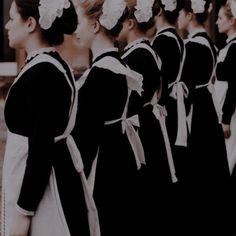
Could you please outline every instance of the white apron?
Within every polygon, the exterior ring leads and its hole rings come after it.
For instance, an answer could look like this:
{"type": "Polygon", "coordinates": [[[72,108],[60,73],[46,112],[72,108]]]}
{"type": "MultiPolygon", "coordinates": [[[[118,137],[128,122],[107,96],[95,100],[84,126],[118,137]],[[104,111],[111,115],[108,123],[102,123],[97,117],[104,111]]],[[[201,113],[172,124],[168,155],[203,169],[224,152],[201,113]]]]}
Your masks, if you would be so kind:
{"type": "MultiPolygon", "coordinates": [[[[159,121],[164,140],[167,154],[167,158],[171,175],[172,183],[177,182],[177,180],[175,168],[171,149],[168,135],[166,125],[165,118],[167,115],[166,109],[160,105],[158,103],[161,96],[161,87],[160,90],[155,92],[151,101],[145,104],[144,103],[144,107],[148,105],[152,105],[153,107],[153,113],[157,120],[159,121]]],[[[143,43],[138,43],[135,45],[126,52],[122,57],[123,59],[129,55],[130,53],[138,48],[142,48],[148,50],[152,55],[156,63],[159,70],[160,70],[162,64],[160,59],[155,53],[147,44],[143,43]]]]}
{"type": "MultiPolygon", "coordinates": [[[[228,161],[230,171],[231,175],[236,162],[236,109],[231,119],[230,126],[231,132],[231,136],[227,139],[225,139],[228,161]]],[[[227,91],[228,87],[228,82],[226,81],[222,81],[216,80],[214,85],[215,89],[216,96],[219,103],[220,108],[221,112],[222,110],[226,96],[227,91]]],[[[229,49],[232,44],[236,42],[235,40],[233,40],[222,49],[219,54],[217,62],[223,62],[225,59],[227,55],[229,49]]]]}
{"type": "MultiPolygon", "coordinates": [[[[8,131],[8,134],[4,159],[3,171],[2,202],[1,236],[9,236],[9,227],[12,223],[11,221],[15,212],[17,211],[17,202],[21,187],[26,165],[26,161],[28,156],[28,138],[20,135],[14,134],[8,131]]],[[[51,176],[43,197],[40,202],[36,212],[30,212],[19,209],[23,214],[30,215],[34,215],[32,218],[29,232],[29,236],[70,236],[70,234],[62,208],[57,187],[54,169],[52,168],[51,176]]],[[[87,182],[83,170],[83,164],[78,150],[70,133],[74,126],[77,108],[77,92],[71,98],[72,105],[70,111],[70,119],[64,134],[55,138],[55,142],[60,140],[66,138],[68,147],[75,167],[80,174],[83,185],[86,202],[88,210],[89,223],[91,236],[100,236],[100,231],[96,207],[93,200],[92,195],[89,190],[87,182]]],[[[14,82],[15,83],[25,71],[38,63],[46,61],[55,65],[65,76],[70,86],[72,87],[65,70],[59,62],[51,56],[45,54],[41,54],[37,56],[24,67],[14,82]]]]}
{"type": "MultiPolygon", "coordinates": [[[[104,125],[111,125],[118,122],[122,122],[121,123],[122,132],[127,135],[130,144],[133,151],[137,167],[137,169],[140,169],[142,164],[145,164],[145,157],[143,147],[137,131],[134,128],[134,126],[139,127],[139,118],[137,114],[131,117],[127,117],[127,113],[129,98],[132,90],[137,91],[141,96],[142,88],[142,82],[143,78],[142,75],[128,68],[123,65],[115,58],[110,56],[106,56],[93,64],[91,68],[85,71],[85,72],[77,82],[77,88],[78,90],[83,86],[92,67],[96,67],[101,68],[112,71],[117,74],[121,74],[126,76],[127,83],[128,87],[128,95],[125,107],[121,118],[114,120],[109,121],[105,121],[104,125]]],[[[93,192],[95,181],[97,162],[99,151],[99,147],[96,156],[93,162],[91,171],[89,175],[88,180],[89,187],[91,192],[93,192]]]]}
{"type": "MultiPolygon", "coordinates": [[[[168,89],[172,89],[169,95],[171,97],[177,101],[177,123],[178,121],[177,128],[177,134],[175,144],[177,146],[182,146],[186,147],[187,145],[187,131],[188,119],[189,119],[186,114],[186,111],[184,102],[184,98],[187,98],[189,93],[188,89],[186,85],[182,80],[181,82],[181,77],[184,63],[186,55],[185,45],[184,44],[183,52],[183,56],[182,56],[179,69],[178,74],[175,81],[169,84],[168,85],[168,89]]],[[[152,41],[152,45],[154,41],[159,35],[164,35],[175,39],[181,53],[181,46],[178,40],[178,39],[174,33],[165,31],[167,32],[158,32],[157,34],[152,41]]]]}

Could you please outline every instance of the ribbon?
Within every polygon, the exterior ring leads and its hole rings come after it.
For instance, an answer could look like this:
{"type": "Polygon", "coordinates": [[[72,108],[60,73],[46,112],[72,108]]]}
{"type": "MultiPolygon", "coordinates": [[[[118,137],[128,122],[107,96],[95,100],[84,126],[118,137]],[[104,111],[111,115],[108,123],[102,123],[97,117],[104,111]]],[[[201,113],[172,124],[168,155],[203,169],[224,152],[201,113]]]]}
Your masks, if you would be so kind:
{"type": "Polygon", "coordinates": [[[109,125],[119,122],[117,121],[121,121],[122,129],[123,134],[126,133],[129,141],[133,150],[137,167],[137,169],[140,169],[141,168],[141,164],[146,164],[145,159],[145,157],[143,147],[139,136],[137,132],[134,128],[134,126],[139,127],[139,119],[138,115],[134,115],[134,116],[127,118],[122,118],[110,121],[105,122],[105,125],[109,125]]]}
{"type": "Polygon", "coordinates": [[[175,82],[168,87],[171,87],[172,85],[172,90],[170,94],[171,97],[177,100],[178,122],[177,137],[175,143],[175,145],[180,146],[187,146],[187,120],[185,106],[184,102],[184,98],[188,97],[189,91],[186,85],[183,81],[178,81],[176,82],[175,82]]]}
{"type": "Polygon", "coordinates": [[[155,116],[157,120],[159,120],[160,125],[164,139],[165,144],[166,148],[168,162],[170,170],[172,182],[174,183],[178,181],[175,172],[176,172],[175,169],[173,158],[171,150],[171,148],[169,140],[166,126],[165,121],[165,117],[167,116],[167,112],[165,108],[165,107],[162,106],[158,104],[154,104],[153,107],[153,113],[155,116]]]}

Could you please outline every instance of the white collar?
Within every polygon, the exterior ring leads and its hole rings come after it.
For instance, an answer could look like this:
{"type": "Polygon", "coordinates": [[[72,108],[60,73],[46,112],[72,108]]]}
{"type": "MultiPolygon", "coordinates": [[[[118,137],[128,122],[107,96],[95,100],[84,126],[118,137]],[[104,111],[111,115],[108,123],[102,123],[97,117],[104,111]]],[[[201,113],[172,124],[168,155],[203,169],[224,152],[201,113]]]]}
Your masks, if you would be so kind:
{"type": "Polygon", "coordinates": [[[101,55],[105,53],[111,52],[115,51],[113,52],[118,52],[118,48],[114,47],[110,48],[107,48],[100,51],[96,54],[94,55],[92,61],[95,61],[96,59],[97,58],[101,55]]]}
{"type": "Polygon", "coordinates": [[[175,29],[175,27],[173,26],[166,26],[159,28],[157,32],[155,33],[158,34],[163,31],[167,29],[175,29]]]}
{"type": "Polygon", "coordinates": [[[188,38],[191,38],[195,35],[199,33],[206,33],[206,30],[203,28],[197,28],[193,30],[194,31],[189,32],[188,38]]]}
{"type": "Polygon", "coordinates": [[[45,47],[47,48],[42,48],[29,52],[27,56],[26,61],[29,60],[39,54],[41,54],[47,52],[45,53],[54,52],[57,50],[53,47],[45,47]]]}
{"type": "Polygon", "coordinates": [[[226,43],[229,43],[232,39],[236,38],[236,33],[233,34],[227,38],[226,43]]]}
{"type": "Polygon", "coordinates": [[[144,41],[148,41],[148,38],[144,38],[146,37],[142,38],[139,38],[129,43],[124,49],[125,50],[127,50],[135,45],[140,43],[144,41]]]}

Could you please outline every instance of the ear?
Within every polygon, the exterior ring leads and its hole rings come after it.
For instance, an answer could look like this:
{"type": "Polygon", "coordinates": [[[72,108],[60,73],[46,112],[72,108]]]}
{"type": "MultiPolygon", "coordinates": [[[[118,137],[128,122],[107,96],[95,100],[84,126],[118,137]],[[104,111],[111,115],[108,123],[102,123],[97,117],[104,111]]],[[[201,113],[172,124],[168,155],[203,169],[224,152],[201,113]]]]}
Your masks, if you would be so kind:
{"type": "Polygon", "coordinates": [[[186,15],[187,20],[190,21],[193,19],[194,15],[192,12],[187,12],[186,15]]]}
{"type": "Polygon", "coordinates": [[[158,17],[162,15],[163,13],[163,9],[161,7],[160,10],[156,16],[158,16],[158,17]]]}
{"type": "Polygon", "coordinates": [[[235,25],[236,21],[234,17],[231,17],[229,20],[230,26],[233,27],[235,25]]]}
{"type": "Polygon", "coordinates": [[[128,29],[131,30],[135,27],[135,20],[133,19],[128,19],[127,21],[128,25],[128,29]]]}
{"type": "Polygon", "coordinates": [[[99,32],[101,27],[100,23],[97,21],[96,21],[91,25],[93,26],[93,30],[95,34],[99,32]]]}
{"type": "Polygon", "coordinates": [[[36,30],[37,26],[37,22],[34,17],[29,17],[27,21],[27,24],[28,32],[34,32],[36,30]]]}

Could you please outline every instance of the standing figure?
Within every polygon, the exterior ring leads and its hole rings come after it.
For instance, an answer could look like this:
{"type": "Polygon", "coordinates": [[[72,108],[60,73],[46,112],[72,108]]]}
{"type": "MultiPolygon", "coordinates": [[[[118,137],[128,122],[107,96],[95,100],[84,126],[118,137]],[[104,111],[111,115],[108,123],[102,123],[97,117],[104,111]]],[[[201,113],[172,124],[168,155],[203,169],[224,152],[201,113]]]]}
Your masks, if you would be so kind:
{"type": "MultiPolygon", "coordinates": [[[[70,134],[74,124],[77,106],[77,95],[74,78],[71,69],[59,55],[53,46],[63,43],[63,34],[72,34],[77,28],[77,14],[71,1],[67,0],[58,1],[44,0],[14,0],[11,5],[10,12],[10,18],[5,27],[8,33],[10,47],[25,50],[27,54],[26,62],[11,87],[5,105],[5,119],[8,130],[3,170],[1,236],[29,235],[33,236],[52,235],[63,236],[90,235],[87,215],[87,211],[81,175],[84,169],[80,166],[80,173],[76,170],[70,153],[77,151],[70,134]]],[[[74,159],[80,156],[73,156],[74,159]]]]}
{"type": "Polygon", "coordinates": [[[138,114],[140,119],[140,123],[139,134],[144,148],[146,164],[140,171],[140,191],[139,195],[142,196],[143,201],[140,205],[140,211],[143,211],[143,223],[140,223],[139,232],[143,235],[150,235],[154,233],[158,235],[171,235],[171,231],[174,227],[170,227],[173,217],[171,213],[172,207],[169,193],[172,182],[176,182],[175,170],[173,162],[170,144],[165,124],[166,110],[158,103],[161,96],[161,78],[160,74],[161,62],[157,57],[155,52],[152,48],[149,41],[146,36],[146,32],[155,24],[153,13],[154,1],[130,0],[126,0],[127,8],[125,12],[125,20],[121,31],[118,38],[119,43],[126,44],[122,57],[129,67],[134,70],[143,75],[143,92],[141,98],[135,90],[131,95],[128,110],[130,116],[138,114]],[[152,211],[156,212],[155,217],[153,217],[152,211]]]}
{"type": "Polygon", "coordinates": [[[162,80],[162,96],[159,103],[164,106],[167,111],[166,124],[171,146],[174,161],[176,169],[176,173],[178,181],[173,187],[176,200],[174,202],[176,210],[176,220],[182,222],[183,204],[183,194],[185,171],[184,172],[185,159],[188,158],[187,147],[187,143],[188,133],[186,112],[185,105],[185,99],[188,95],[188,90],[181,78],[182,70],[185,58],[185,47],[182,39],[177,32],[176,25],[179,12],[183,6],[183,0],[155,0],[154,11],[157,33],[152,40],[152,45],[162,62],[161,70],[162,80]]]}
{"type": "Polygon", "coordinates": [[[236,192],[235,188],[236,180],[236,166],[235,168],[236,159],[236,98],[235,94],[236,90],[236,80],[234,74],[235,67],[236,65],[235,61],[236,49],[236,1],[230,1],[226,4],[221,6],[218,15],[217,24],[219,33],[223,33],[227,35],[226,46],[219,52],[216,70],[216,75],[217,79],[215,82],[216,95],[220,104],[220,108],[221,108],[223,112],[222,117],[222,123],[225,139],[228,159],[231,176],[232,201],[232,205],[231,209],[233,210],[232,219],[233,221],[231,222],[234,229],[234,233],[236,233],[235,220],[234,222],[235,217],[236,207],[235,203],[236,192]]]}
{"type": "Polygon", "coordinates": [[[188,216],[189,221],[186,225],[191,231],[191,235],[229,235],[229,228],[227,220],[228,215],[229,179],[229,171],[223,132],[220,122],[220,112],[214,92],[213,79],[215,70],[216,58],[216,49],[212,41],[207,34],[204,24],[208,17],[209,11],[211,4],[210,0],[185,0],[185,5],[179,16],[178,25],[181,30],[186,30],[189,34],[186,43],[186,57],[182,74],[182,78],[188,87],[190,96],[189,98],[192,105],[192,110],[191,131],[189,141],[190,154],[186,162],[186,167],[188,184],[186,192],[189,213],[188,216]]]}
{"type": "Polygon", "coordinates": [[[115,39],[122,28],[123,14],[126,5],[123,0],[86,0],[79,3],[77,9],[78,19],[77,38],[80,43],[91,49],[92,55],[92,64],[90,69],[86,71],[78,81],[78,110],[76,124],[73,131],[73,135],[79,148],[84,164],[85,172],[90,184],[90,188],[93,193],[94,199],[97,206],[100,226],[102,236],[138,235],[139,230],[137,225],[143,216],[139,213],[139,205],[144,203],[138,193],[139,184],[137,179],[139,170],[145,162],[141,143],[138,137],[135,126],[139,126],[139,121],[138,116],[127,117],[127,113],[129,101],[129,97],[132,91],[137,91],[141,96],[142,88],[142,76],[136,72],[129,69],[121,59],[118,52],[118,49],[114,47],[115,39]]]}

